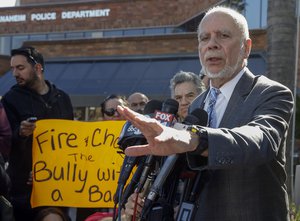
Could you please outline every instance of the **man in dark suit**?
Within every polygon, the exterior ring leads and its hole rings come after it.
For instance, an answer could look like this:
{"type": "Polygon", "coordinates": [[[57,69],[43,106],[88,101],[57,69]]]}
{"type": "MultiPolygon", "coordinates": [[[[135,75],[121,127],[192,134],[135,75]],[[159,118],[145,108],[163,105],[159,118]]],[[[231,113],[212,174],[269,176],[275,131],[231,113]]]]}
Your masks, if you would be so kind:
{"type": "Polygon", "coordinates": [[[193,220],[218,221],[264,221],[268,220],[277,221],[289,221],[288,206],[288,198],[286,187],[285,157],[287,132],[293,109],[293,97],[291,91],[286,87],[263,76],[256,76],[247,69],[247,59],[250,53],[252,43],[249,35],[247,23],[244,17],[234,10],[222,7],[215,7],[207,12],[198,27],[199,55],[202,66],[210,81],[209,90],[197,97],[190,107],[190,112],[199,107],[210,112],[210,96],[215,89],[217,96],[209,126],[205,127],[196,126],[190,131],[179,131],[172,128],[163,126],[156,121],[135,113],[126,108],[118,107],[118,112],[142,131],[149,144],[129,147],[125,151],[126,155],[135,156],[151,154],[158,155],[169,155],[177,153],[186,153],[189,165],[193,169],[199,170],[200,176],[200,181],[197,191],[196,209],[193,220]]]}

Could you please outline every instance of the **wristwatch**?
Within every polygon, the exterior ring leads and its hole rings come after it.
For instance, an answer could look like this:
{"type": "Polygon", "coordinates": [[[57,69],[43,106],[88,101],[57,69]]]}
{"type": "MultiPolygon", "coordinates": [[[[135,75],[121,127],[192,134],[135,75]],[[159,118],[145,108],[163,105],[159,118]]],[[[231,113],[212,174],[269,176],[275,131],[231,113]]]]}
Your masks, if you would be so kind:
{"type": "Polygon", "coordinates": [[[188,153],[190,154],[194,154],[199,155],[204,152],[204,151],[208,149],[208,135],[206,129],[200,126],[196,125],[190,125],[187,127],[187,131],[190,131],[192,135],[193,136],[197,136],[198,140],[199,138],[199,143],[195,150],[188,153]]]}

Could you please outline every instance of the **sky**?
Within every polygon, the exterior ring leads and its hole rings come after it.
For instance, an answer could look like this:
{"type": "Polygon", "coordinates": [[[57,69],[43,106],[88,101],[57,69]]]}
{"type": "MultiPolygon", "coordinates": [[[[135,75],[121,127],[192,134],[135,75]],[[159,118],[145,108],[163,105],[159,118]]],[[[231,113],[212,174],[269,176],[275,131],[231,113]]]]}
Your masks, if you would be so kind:
{"type": "Polygon", "coordinates": [[[0,0],[0,7],[5,7],[14,6],[15,5],[15,1],[17,0],[0,0]]]}

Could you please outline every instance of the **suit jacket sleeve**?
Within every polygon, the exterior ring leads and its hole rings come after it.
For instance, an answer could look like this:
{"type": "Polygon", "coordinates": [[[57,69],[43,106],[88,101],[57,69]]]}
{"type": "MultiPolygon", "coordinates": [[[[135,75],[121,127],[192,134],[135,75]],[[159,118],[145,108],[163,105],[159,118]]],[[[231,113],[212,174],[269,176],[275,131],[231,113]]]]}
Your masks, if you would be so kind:
{"type": "MultiPolygon", "coordinates": [[[[186,153],[189,165],[192,169],[224,169],[238,167],[243,167],[263,164],[274,160],[283,165],[285,162],[285,145],[289,124],[293,109],[293,97],[291,91],[286,87],[263,76],[255,76],[250,73],[244,73],[237,85],[231,97],[220,124],[219,128],[206,128],[208,136],[208,149],[209,153],[208,160],[206,165],[202,163],[201,156],[190,153],[186,153]]],[[[191,110],[200,104],[196,102],[196,106],[192,106],[191,110]]],[[[203,98],[197,98],[203,101],[203,98]]]]}

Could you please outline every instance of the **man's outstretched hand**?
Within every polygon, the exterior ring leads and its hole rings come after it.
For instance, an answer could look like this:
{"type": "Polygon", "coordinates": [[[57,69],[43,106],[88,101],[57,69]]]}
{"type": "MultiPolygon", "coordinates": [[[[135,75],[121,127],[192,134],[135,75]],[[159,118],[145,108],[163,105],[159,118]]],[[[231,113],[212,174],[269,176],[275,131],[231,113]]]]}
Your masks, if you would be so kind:
{"type": "Polygon", "coordinates": [[[125,154],[129,156],[154,155],[164,156],[191,151],[195,150],[200,140],[196,138],[192,138],[190,132],[183,130],[177,130],[163,125],[158,121],[156,119],[150,118],[133,111],[126,107],[118,106],[118,111],[126,120],[130,121],[133,125],[139,129],[147,140],[148,144],[132,146],[125,149],[125,154]]]}

